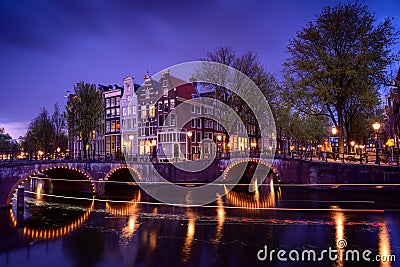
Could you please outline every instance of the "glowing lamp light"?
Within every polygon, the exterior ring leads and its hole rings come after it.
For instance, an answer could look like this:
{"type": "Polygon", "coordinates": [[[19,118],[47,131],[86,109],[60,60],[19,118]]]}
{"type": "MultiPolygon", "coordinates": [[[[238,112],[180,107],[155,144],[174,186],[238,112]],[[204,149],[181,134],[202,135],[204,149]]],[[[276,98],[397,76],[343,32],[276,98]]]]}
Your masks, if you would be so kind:
{"type": "Polygon", "coordinates": [[[374,122],[372,125],[372,126],[375,131],[379,131],[380,127],[381,129],[381,124],[378,122],[374,122]]]}
{"type": "Polygon", "coordinates": [[[130,135],[129,136],[129,140],[132,141],[133,141],[134,137],[132,134],[130,135]]]}
{"type": "Polygon", "coordinates": [[[188,131],[187,134],[188,137],[191,138],[193,134],[192,131],[188,131]]]}
{"type": "Polygon", "coordinates": [[[221,135],[217,135],[217,140],[220,141],[222,140],[222,136],[221,135]]]}
{"type": "Polygon", "coordinates": [[[337,130],[336,127],[333,127],[331,131],[333,135],[336,135],[337,134],[337,130]]]}

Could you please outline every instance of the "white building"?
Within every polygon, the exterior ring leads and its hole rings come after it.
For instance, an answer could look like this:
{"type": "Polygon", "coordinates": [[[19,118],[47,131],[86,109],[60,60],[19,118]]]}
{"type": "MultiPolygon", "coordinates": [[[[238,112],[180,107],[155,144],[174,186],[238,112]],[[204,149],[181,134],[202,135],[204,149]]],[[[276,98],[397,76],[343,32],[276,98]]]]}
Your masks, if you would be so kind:
{"type": "Polygon", "coordinates": [[[121,136],[122,147],[122,151],[126,157],[134,157],[138,155],[138,130],[137,123],[138,119],[137,106],[137,99],[136,90],[140,87],[134,83],[134,77],[129,76],[124,79],[124,93],[120,101],[120,119],[122,127],[121,136]]]}

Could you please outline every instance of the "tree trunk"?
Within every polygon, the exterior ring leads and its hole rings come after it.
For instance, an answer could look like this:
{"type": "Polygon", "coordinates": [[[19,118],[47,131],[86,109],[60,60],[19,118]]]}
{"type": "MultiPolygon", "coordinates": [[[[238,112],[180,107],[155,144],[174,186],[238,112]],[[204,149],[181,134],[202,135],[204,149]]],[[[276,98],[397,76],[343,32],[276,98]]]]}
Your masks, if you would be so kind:
{"type": "Polygon", "coordinates": [[[83,142],[83,148],[84,156],[83,154],[84,159],[87,159],[87,151],[86,150],[87,142],[83,142]]]}
{"type": "Polygon", "coordinates": [[[338,139],[339,153],[344,153],[344,130],[343,119],[344,121],[342,110],[341,108],[337,108],[338,116],[338,130],[337,135],[338,133],[338,139]]]}

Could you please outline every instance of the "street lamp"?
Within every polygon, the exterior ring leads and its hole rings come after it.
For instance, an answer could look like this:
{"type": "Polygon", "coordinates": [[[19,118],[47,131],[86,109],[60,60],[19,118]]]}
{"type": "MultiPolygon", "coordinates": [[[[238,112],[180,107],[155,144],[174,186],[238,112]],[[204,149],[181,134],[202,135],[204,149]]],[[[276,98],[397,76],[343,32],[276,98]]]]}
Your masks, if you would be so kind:
{"type": "Polygon", "coordinates": [[[56,158],[59,159],[59,155],[61,150],[60,147],[57,147],[56,151],[57,153],[56,158]]]}
{"type": "Polygon", "coordinates": [[[221,150],[221,143],[222,137],[221,135],[217,135],[217,153],[220,158],[221,150]]]}
{"type": "Polygon", "coordinates": [[[376,159],[375,163],[379,165],[380,164],[380,160],[378,150],[378,145],[379,147],[378,141],[378,137],[379,131],[381,127],[381,124],[378,122],[374,122],[372,126],[375,132],[375,145],[376,155],[376,159]]]}
{"type": "MultiPolygon", "coordinates": [[[[336,137],[337,131],[336,127],[332,127],[331,132],[334,137],[336,137]]],[[[336,144],[335,146],[336,142],[337,141],[333,142],[335,148],[331,150],[335,150],[331,152],[336,152],[336,144]]]]}
{"type": "Polygon", "coordinates": [[[355,142],[353,141],[350,142],[352,149],[351,153],[352,152],[354,152],[354,150],[355,142]]]}
{"type": "Polygon", "coordinates": [[[190,144],[191,138],[193,134],[192,131],[188,131],[187,133],[188,141],[188,148],[187,152],[188,156],[187,154],[189,160],[191,160],[191,155],[190,151],[191,147],[190,144]]]}
{"type": "Polygon", "coordinates": [[[44,152],[40,150],[39,149],[38,153],[40,157],[39,158],[39,159],[43,159],[43,156],[44,152]]]}

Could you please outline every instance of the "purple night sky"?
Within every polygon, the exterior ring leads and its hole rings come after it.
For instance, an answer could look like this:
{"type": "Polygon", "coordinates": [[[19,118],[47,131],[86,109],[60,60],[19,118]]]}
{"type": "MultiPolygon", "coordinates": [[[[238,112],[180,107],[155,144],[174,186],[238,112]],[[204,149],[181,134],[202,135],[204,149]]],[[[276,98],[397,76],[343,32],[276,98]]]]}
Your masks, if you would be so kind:
{"type": "MultiPolygon", "coordinates": [[[[213,50],[219,46],[230,46],[239,53],[250,50],[258,53],[265,68],[279,78],[282,65],[285,58],[285,47],[298,30],[320,13],[325,5],[337,3],[339,1],[295,0],[267,1],[130,1],[93,0],[85,1],[23,0],[13,1],[9,0],[0,2],[0,64],[1,72],[0,125],[15,138],[25,134],[27,125],[38,113],[41,107],[45,107],[52,113],[54,104],[58,102],[62,108],[65,104],[65,95],[67,90],[73,91],[73,85],[81,80],[92,83],[111,84],[121,84],[124,76],[133,75],[140,84],[147,69],[153,74],[166,67],[183,62],[197,60],[205,55],[206,51],[213,50]]],[[[400,0],[390,0],[372,1],[365,1],[380,22],[384,17],[394,17],[400,15],[400,0]]],[[[394,22],[398,29],[400,24],[398,16],[394,22]]]]}

